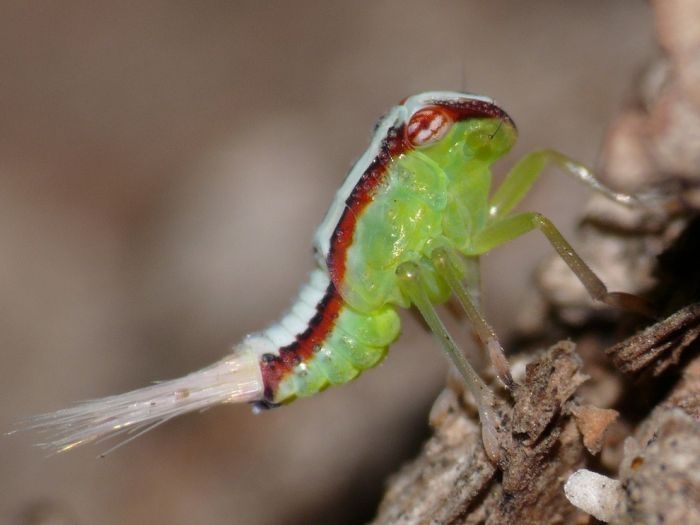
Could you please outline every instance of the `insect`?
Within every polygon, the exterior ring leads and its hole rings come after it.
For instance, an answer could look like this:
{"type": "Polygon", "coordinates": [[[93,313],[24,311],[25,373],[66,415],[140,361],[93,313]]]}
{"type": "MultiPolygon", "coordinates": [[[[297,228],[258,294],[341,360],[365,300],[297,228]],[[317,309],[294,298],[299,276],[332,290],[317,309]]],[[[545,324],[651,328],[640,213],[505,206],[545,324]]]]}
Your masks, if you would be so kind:
{"type": "Polygon", "coordinates": [[[638,201],[632,196],[615,192],[602,185],[588,168],[553,150],[536,151],[523,157],[493,193],[491,166],[511,149],[517,138],[516,126],[506,112],[487,97],[453,92],[427,92],[404,99],[377,123],[370,145],[349,172],[313,239],[318,264],[287,314],[263,331],[248,336],[218,363],[177,379],[157,383],[136,391],[92,401],[35,418],[30,425],[53,434],[46,446],[58,452],[123,431],[138,435],[178,415],[222,403],[250,402],[258,408],[272,407],[318,393],[329,386],[345,383],[378,364],[401,332],[397,308],[416,307],[478,403],[485,445],[493,444],[495,423],[492,411],[493,394],[461,352],[439,318],[435,306],[456,295],[506,388],[515,386],[500,342],[475,301],[475,290],[468,283],[474,281],[479,256],[534,229],[542,232],[594,299],[622,308],[644,310],[643,300],[625,293],[610,293],[548,219],[537,212],[512,213],[547,165],[553,165],[619,203],[630,205],[638,201]]]}

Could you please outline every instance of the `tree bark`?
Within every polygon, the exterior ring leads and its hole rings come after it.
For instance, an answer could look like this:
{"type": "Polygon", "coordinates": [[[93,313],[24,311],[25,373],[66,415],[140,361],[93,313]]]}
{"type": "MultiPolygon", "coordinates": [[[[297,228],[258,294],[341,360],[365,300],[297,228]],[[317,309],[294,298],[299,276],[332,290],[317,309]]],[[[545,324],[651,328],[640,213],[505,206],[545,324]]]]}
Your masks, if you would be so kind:
{"type": "Polygon", "coordinates": [[[418,457],[392,477],[373,524],[548,524],[595,523],[597,519],[620,524],[700,524],[700,227],[700,42],[700,0],[658,0],[653,3],[662,55],[639,80],[636,100],[613,122],[603,150],[600,174],[611,187],[631,193],[656,192],[656,204],[631,210],[594,195],[582,220],[577,246],[605,282],[623,283],[619,288],[651,298],[661,319],[652,324],[593,305],[559,258],[544,263],[537,277],[538,293],[524,309],[531,314],[516,329],[515,359],[530,359],[519,387],[510,395],[503,393],[498,401],[500,455],[494,463],[484,452],[477,414],[468,396],[455,387],[448,387],[435,403],[430,419],[435,431],[418,457]],[[539,353],[559,337],[577,342],[562,341],[539,353]]]}

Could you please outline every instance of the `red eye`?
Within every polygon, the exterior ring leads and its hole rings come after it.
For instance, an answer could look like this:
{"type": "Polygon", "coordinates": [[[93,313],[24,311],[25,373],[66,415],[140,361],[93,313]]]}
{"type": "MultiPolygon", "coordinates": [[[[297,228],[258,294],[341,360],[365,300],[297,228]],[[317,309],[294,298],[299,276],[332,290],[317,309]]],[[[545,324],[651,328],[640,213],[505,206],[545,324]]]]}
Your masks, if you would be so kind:
{"type": "Polygon", "coordinates": [[[452,125],[452,121],[448,114],[437,106],[428,106],[418,111],[412,115],[406,128],[406,136],[412,145],[419,147],[431,144],[441,139],[445,135],[452,125]]]}

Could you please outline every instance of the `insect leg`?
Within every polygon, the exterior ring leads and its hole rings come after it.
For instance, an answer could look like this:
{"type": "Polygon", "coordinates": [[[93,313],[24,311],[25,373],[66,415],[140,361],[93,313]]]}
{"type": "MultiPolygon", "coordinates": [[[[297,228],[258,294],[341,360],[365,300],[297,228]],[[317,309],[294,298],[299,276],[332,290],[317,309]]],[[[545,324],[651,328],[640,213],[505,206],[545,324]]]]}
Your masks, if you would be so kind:
{"type": "Polygon", "coordinates": [[[647,197],[654,199],[651,195],[634,196],[614,191],[598,180],[591,169],[563,154],[553,150],[539,150],[528,154],[518,161],[495,192],[490,202],[489,211],[492,219],[497,219],[505,217],[524,197],[539,178],[546,167],[553,165],[559,168],[567,174],[571,176],[612,200],[625,205],[642,205],[648,201],[647,197]]]}
{"type": "Polygon", "coordinates": [[[411,262],[404,262],[398,266],[396,271],[400,286],[402,290],[416,307],[421,314],[448,357],[463,377],[466,385],[476,400],[479,410],[484,444],[487,454],[493,459],[498,457],[497,421],[494,411],[494,394],[479,376],[458,347],[437,314],[434,305],[430,302],[418,264],[411,262]]]}
{"type": "Polygon", "coordinates": [[[419,311],[449,358],[463,377],[469,389],[480,405],[483,401],[485,396],[492,396],[490,390],[479,376],[458,347],[440,319],[434,306],[430,301],[424,285],[419,266],[413,262],[404,262],[397,269],[397,274],[402,291],[406,294],[419,311]]]}
{"type": "Polygon", "coordinates": [[[484,253],[495,247],[522,235],[534,229],[538,229],[543,233],[559,255],[579,279],[592,298],[612,306],[636,312],[649,317],[654,317],[653,310],[647,301],[637,296],[622,292],[610,292],[600,278],[594,273],[557,229],[551,221],[541,214],[532,212],[525,212],[501,219],[487,227],[474,238],[473,248],[478,253],[484,253]]]}
{"type": "Polygon", "coordinates": [[[449,253],[445,248],[439,248],[433,251],[431,258],[434,267],[445,280],[458,298],[468,318],[481,342],[487,349],[490,359],[496,370],[498,377],[508,389],[512,390],[515,384],[511,375],[508,363],[501,345],[494,330],[487,322],[478,308],[476,302],[463,283],[458,264],[454,260],[456,255],[449,253]]]}

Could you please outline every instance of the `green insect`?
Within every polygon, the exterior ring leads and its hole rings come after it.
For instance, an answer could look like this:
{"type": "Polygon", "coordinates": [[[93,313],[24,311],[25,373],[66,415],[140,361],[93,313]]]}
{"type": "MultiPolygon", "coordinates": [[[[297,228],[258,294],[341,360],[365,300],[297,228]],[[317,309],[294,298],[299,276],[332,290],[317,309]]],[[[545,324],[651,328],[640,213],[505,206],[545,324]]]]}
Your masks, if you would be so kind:
{"type": "Polygon", "coordinates": [[[356,378],[361,372],[378,364],[401,332],[397,308],[416,306],[478,403],[487,450],[494,445],[496,423],[492,413],[493,395],[453,341],[434,309],[455,294],[488,353],[501,381],[509,388],[515,386],[500,342],[482,314],[467,283],[474,281],[479,255],[535,229],[543,233],[594,299],[619,307],[644,311],[644,301],[626,293],[610,293],[548,219],[537,212],[512,213],[547,165],[554,165],[617,202],[634,205],[635,197],[614,192],[598,182],[590,170],[560,153],[548,150],[530,153],[519,161],[499,187],[492,191],[491,165],[510,151],[517,138],[516,128],[510,117],[489,98],[454,92],[427,92],[407,98],[388,112],[377,124],[371,143],[346,176],[314,238],[318,264],[290,310],[280,321],[244,339],[230,354],[210,367],[135,391],[90,402],[35,418],[30,425],[54,433],[47,446],[59,452],[104,436],[124,431],[139,434],[180,414],[221,403],[250,402],[260,408],[284,404],[356,378]]]}

